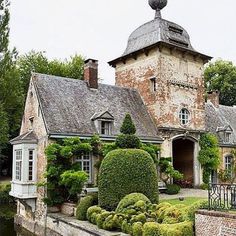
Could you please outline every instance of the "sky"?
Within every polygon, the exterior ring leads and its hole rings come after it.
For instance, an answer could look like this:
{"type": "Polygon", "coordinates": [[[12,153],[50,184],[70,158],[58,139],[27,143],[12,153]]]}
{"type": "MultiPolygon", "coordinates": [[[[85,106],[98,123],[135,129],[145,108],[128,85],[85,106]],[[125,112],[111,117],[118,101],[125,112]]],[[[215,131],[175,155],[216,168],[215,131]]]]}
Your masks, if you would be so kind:
{"type": "MultiPolygon", "coordinates": [[[[154,12],[148,4],[148,0],[11,0],[11,6],[10,37],[11,47],[16,47],[19,53],[23,54],[32,50],[39,51],[44,51],[46,56],[51,59],[55,58],[60,59],[68,58],[72,55],[79,54],[87,58],[91,58],[99,60],[99,76],[103,81],[103,83],[114,84],[115,80],[114,69],[109,66],[107,62],[120,56],[124,51],[126,47],[129,35],[138,27],[154,18],[154,12]]],[[[236,0],[168,0],[168,4],[162,11],[162,17],[178,24],[185,28],[190,35],[192,44],[195,49],[200,52],[211,56],[215,59],[219,58],[232,61],[236,65],[236,15],[235,11],[236,7],[236,0]]]]}

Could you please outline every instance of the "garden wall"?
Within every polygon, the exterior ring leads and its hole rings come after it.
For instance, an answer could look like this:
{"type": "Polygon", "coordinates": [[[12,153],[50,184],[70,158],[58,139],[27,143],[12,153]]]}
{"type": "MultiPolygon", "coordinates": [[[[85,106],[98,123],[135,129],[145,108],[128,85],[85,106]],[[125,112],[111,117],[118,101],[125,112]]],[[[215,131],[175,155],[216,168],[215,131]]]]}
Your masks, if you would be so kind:
{"type": "Polygon", "coordinates": [[[236,236],[236,214],[234,214],[213,211],[201,210],[200,210],[196,213],[195,218],[196,236],[200,236],[204,235],[211,236],[236,236]]]}

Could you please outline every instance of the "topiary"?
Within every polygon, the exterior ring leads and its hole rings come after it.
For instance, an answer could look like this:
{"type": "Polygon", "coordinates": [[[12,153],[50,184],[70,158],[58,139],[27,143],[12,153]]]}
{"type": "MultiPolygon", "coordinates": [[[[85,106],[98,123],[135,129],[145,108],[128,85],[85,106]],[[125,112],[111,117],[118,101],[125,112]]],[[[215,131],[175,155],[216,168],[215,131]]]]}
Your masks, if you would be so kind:
{"type": "Polygon", "coordinates": [[[91,206],[93,207],[89,207],[87,211],[87,217],[88,221],[92,222],[92,216],[95,212],[95,214],[100,214],[102,210],[103,209],[98,206],[91,206]]]}
{"type": "Polygon", "coordinates": [[[121,229],[123,233],[131,234],[132,232],[132,225],[129,223],[128,222],[126,219],[122,222],[121,229]]]}
{"type": "Polygon", "coordinates": [[[157,236],[161,235],[160,232],[160,224],[153,222],[148,222],[144,224],[143,229],[143,236],[157,236]]]}
{"type": "Polygon", "coordinates": [[[128,194],[136,192],[142,193],[150,199],[154,203],[158,202],[157,172],[153,160],[150,155],[146,152],[142,150],[130,149],[120,149],[109,152],[103,161],[99,173],[98,187],[99,189],[99,205],[106,209],[112,210],[116,208],[120,200],[128,194]]]}
{"type": "Polygon", "coordinates": [[[124,134],[134,134],[136,133],[136,129],[131,117],[130,114],[126,114],[125,118],[124,119],[123,123],[120,129],[120,132],[124,134]]]}
{"type": "Polygon", "coordinates": [[[135,236],[142,236],[143,234],[143,224],[140,222],[135,222],[132,226],[132,235],[135,236]]]}
{"type": "Polygon", "coordinates": [[[185,222],[178,223],[169,225],[170,224],[161,224],[159,225],[160,235],[165,236],[193,236],[194,234],[193,227],[193,223],[189,221],[185,221],[185,222]]]}
{"type": "Polygon", "coordinates": [[[121,134],[116,138],[116,142],[115,143],[118,148],[131,148],[140,149],[141,145],[141,141],[140,140],[136,135],[130,134],[121,134]]]}
{"type": "Polygon", "coordinates": [[[179,193],[181,188],[180,187],[179,185],[173,184],[169,184],[165,187],[167,187],[166,192],[166,193],[170,195],[174,195],[179,193]]]}
{"type": "Polygon", "coordinates": [[[87,212],[88,208],[92,206],[97,203],[97,197],[94,195],[89,195],[87,196],[83,198],[82,198],[77,207],[76,212],[76,218],[79,220],[87,220],[87,212]]]}
{"type": "Polygon", "coordinates": [[[144,194],[138,193],[132,193],[130,194],[125,196],[119,203],[116,209],[116,212],[119,213],[126,213],[129,206],[140,207],[144,207],[145,204],[150,203],[150,201],[144,194]]]}

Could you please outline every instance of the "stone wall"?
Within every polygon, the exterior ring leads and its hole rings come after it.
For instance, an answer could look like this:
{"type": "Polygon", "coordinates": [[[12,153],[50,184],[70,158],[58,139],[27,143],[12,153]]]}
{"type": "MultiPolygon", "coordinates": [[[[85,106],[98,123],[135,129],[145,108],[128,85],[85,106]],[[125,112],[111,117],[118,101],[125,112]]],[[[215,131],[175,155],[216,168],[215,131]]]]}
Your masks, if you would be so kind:
{"type": "Polygon", "coordinates": [[[148,55],[144,53],[137,56],[137,58],[130,58],[124,62],[119,62],[116,66],[116,85],[131,88],[136,88],[140,93],[144,102],[147,106],[149,111],[156,123],[158,127],[184,128],[194,130],[205,130],[204,88],[203,69],[204,63],[200,58],[196,58],[178,51],[172,51],[167,48],[161,47],[153,49],[148,55]],[[180,124],[179,117],[179,111],[183,108],[187,108],[190,113],[191,122],[187,125],[184,126],[180,124]],[[155,77],[157,82],[156,91],[153,92],[151,78],[155,77]]]}
{"type": "MultiPolygon", "coordinates": [[[[38,102],[37,92],[34,86],[33,81],[33,76],[30,83],[26,101],[24,115],[22,121],[21,129],[20,134],[26,133],[30,130],[34,130],[38,138],[37,155],[37,182],[43,182],[44,178],[43,175],[45,171],[47,162],[46,161],[46,157],[44,151],[49,142],[47,133],[46,128],[44,124],[44,121],[42,112],[39,101],[38,102]],[[33,120],[32,122],[29,120],[33,120]]],[[[36,209],[34,213],[29,215],[29,209],[26,209],[25,206],[19,203],[20,214],[24,215],[27,218],[36,220],[42,223],[45,221],[46,209],[46,205],[42,202],[45,195],[44,187],[38,187],[37,190],[36,209]]]]}
{"type": "Polygon", "coordinates": [[[236,234],[236,214],[224,213],[220,212],[208,211],[204,210],[199,210],[196,214],[195,216],[195,220],[196,236],[204,236],[202,235],[211,236],[235,236],[236,234]]]}

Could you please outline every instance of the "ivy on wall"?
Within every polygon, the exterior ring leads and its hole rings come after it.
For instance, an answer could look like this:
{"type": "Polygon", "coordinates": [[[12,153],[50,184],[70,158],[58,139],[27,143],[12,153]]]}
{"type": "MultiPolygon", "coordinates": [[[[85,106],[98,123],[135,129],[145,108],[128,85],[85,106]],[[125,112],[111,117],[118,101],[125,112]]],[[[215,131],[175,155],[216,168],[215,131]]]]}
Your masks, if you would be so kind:
{"type": "Polygon", "coordinates": [[[203,182],[206,184],[210,183],[209,182],[212,171],[217,169],[219,167],[220,161],[220,157],[218,140],[216,136],[212,134],[208,133],[204,134],[202,134],[200,138],[200,145],[201,151],[200,149],[198,159],[203,168],[203,182]]]}

